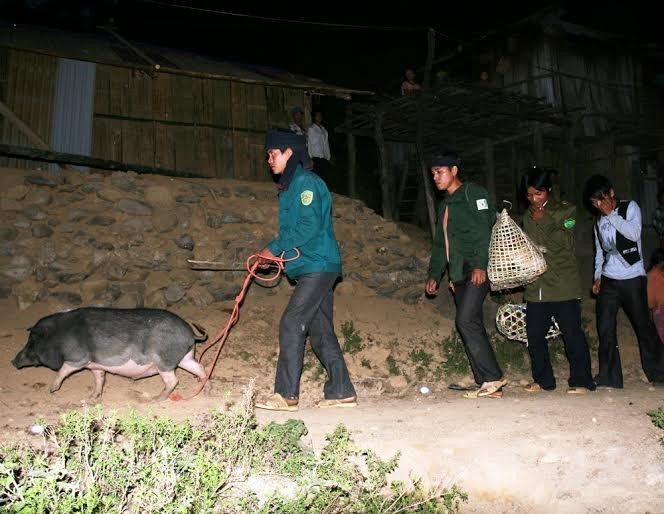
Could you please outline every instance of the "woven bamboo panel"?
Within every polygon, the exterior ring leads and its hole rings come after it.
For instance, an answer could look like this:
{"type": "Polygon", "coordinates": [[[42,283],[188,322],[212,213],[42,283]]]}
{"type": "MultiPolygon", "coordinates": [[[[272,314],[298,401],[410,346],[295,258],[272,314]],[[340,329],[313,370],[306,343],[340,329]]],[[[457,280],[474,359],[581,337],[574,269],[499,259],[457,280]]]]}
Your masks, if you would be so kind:
{"type": "MultiPolygon", "coordinates": [[[[526,327],[526,314],[527,310],[525,304],[507,304],[499,307],[496,317],[496,325],[500,333],[508,339],[519,341],[524,343],[528,342],[526,327]]],[[[561,334],[559,327],[555,319],[551,317],[551,325],[546,335],[546,339],[551,339],[557,337],[561,334]]]]}

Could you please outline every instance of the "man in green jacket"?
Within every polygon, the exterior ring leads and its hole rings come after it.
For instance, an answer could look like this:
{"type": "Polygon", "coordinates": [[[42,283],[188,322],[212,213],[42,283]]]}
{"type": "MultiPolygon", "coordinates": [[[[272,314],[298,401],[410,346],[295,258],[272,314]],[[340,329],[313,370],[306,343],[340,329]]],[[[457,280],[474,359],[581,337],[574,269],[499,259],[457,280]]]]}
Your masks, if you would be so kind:
{"type": "MultiPolygon", "coordinates": [[[[431,162],[431,171],[436,188],[447,193],[440,204],[438,211],[438,220],[425,290],[428,295],[436,295],[444,270],[448,268],[450,289],[454,295],[457,310],[455,322],[468,356],[475,381],[479,387],[466,393],[465,397],[500,397],[506,383],[488,338],[483,321],[483,304],[490,287],[487,277],[488,253],[492,227],[496,219],[495,208],[491,203],[486,189],[471,182],[462,183],[459,177],[460,160],[457,154],[448,154],[434,156],[431,162]]],[[[457,384],[451,384],[451,389],[464,389],[457,384]]]]}
{"type": "Polygon", "coordinates": [[[333,287],[341,273],[341,258],[332,223],[331,210],[332,200],[328,189],[320,177],[302,167],[302,162],[308,162],[305,137],[290,132],[273,130],[266,135],[266,147],[268,162],[273,174],[278,177],[279,201],[279,234],[258,254],[260,265],[268,265],[277,256],[287,259],[297,258],[286,263],[285,270],[289,278],[296,282],[295,290],[281,318],[279,334],[280,350],[277,365],[274,393],[267,401],[255,404],[259,409],[294,411],[298,409],[299,385],[303,367],[305,342],[308,334],[314,352],[326,370],[328,379],[324,387],[324,399],[316,404],[322,408],[356,406],[356,394],[333,326],[333,287]]]}

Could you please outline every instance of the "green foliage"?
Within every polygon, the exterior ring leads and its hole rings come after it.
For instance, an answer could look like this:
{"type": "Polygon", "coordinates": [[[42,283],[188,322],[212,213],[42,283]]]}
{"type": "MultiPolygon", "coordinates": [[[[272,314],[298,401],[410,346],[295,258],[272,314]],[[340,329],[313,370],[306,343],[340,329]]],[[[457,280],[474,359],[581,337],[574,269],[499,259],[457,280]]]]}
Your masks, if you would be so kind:
{"type": "Polygon", "coordinates": [[[361,366],[362,366],[368,369],[371,369],[371,365],[369,359],[365,357],[366,358],[362,358],[361,362],[361,366]]]}
{"type": "Polygon", "coordinates": [[[442,368],[445,376],[466,375],[471,372],[470,366],[463,343],[456,332],[452,332],[448,337],[444,339],[440,344],[444,362],[442,368]]]}
{"type": "Polygon", "coordinates": [[[356,330],[352,321],[348,321],[342,322],[341,329],[344,340],[343,349],[344,352],[350,354],[356,354],[363,350],[364,346],[362,343],[362,339],[356,330]]]}
{"type": "Polygon", "coordinates": [[[411,351],[410,356],[411,361],[416,364],[419,364],[426,368],[430,365],[433,360],[433,355],[427,352],[423,349],[419,349],[411,351]]]}
{"type": "MultiPolygon", "coordinates": [[[[663,407],[658,409],[654,410],[647,413],[650,417],[653,424],[658,428],[664,430],[664,411],[663,407]]],[[[664,445],[664,437],[660,438],[660,442],[664,445]]]]}
{"type": "Polygon", "coordinates": [[[497,361],[504,372],[513,371],[523,371],[529,364],[528,351],[525,345],[517,342],[508,340],[499,334],[496,333],[492,338],[491,341],[495,351],[497,361]]]}
{"type": "Polygon", "coordinates": [[[398,365],[394,357],[390,354],[386,359],[386,362],[388,367],[388,371],[389,375],[393,376],[397,376],[402,374],[401,370],[398,365]]]}
{"type": "Polygon", "coordinates": [[[347,512],[353,513],[438,512],[457,512],[466,495],[455,487],[448,489],[425,489],[417,479],[411,486],[389,481],[387,477],[398,465],[399,455],[383,461],[373,451],[360,451],[352,442],[350,433],[342,424],[336,427],[319,456],[301,444],[301,439],[308,431],[302,421],[292,419],[259,427],[253,415],[253,384],[231,412],[212,412],[195,425],[188,421],[176,422],[167,418],[144,417],[133,412],[121,417],[98,408],[66,413],[58,424],[46,430],[46,447],[35,448],[24,444],[0,449],[0,512],[13,514],[192,513],[225,512],[298,513],[347,512]],[[280,481],[277,486],[267,487],[271,481],[280,481]],[[250,487],[251,478],[260,485],[250,487]]]}

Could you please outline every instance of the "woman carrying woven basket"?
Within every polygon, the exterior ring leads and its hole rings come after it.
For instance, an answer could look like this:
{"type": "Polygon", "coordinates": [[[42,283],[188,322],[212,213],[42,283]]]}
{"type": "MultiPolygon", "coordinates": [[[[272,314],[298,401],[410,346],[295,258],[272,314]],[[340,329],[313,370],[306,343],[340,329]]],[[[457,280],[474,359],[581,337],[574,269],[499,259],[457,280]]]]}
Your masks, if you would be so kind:
{"type": "Polygon", "coordinates": [[[527,304],[526,327],[532,370],[533,382],[526,387],[527,391],[535,393],[545,390],[550,391],[556,388],[556,381],[550,360],[546,336],[554,316],[561,330],[570,367],[568,383],[570,394],[582,394],[596,389],[592,378],[590,355],[581,320],[581,289],[575,254],[574,234],[576,207],[565,202],[556,200],[552,192],[552,178],[549,170],[533,167],[526,172],[522,180],[522,187],[530,206],[523,220],[524,232],[543,250],[548,270],[534,282],[526,285],[525,296],[527,304]]]}

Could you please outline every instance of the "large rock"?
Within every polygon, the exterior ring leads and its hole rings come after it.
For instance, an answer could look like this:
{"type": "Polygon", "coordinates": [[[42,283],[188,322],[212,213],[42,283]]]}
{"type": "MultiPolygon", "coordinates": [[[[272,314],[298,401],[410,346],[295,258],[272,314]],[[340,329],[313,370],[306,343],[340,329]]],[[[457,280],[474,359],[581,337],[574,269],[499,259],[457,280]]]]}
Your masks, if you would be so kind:
{"type": "Polygon", "coordinates": [[[116,219],[110,216],[101,215],[97,215],[88,220],[87,224],[95,226],[108,226],[112,225],[116,223],[116,219]]]}
{"type": "Polygon", "coordinates": [[[7,189],[2,195],[7,198],[14,201],[20,201],[24,199],[29,192],[29,188],[24,185],[16,185],[7,189]]]}
{"type": "Polygon", "coordinates": [[[51,187],[56,187],[62,183],[62,178],[55,174],[51,174],[47,176],[41,175],[30,175],[26,176],[24,180],[25,184],[29,184],[46,186],[51,187]]]}
{"type": "Polygon", "coordinates": [[[0,227],[0,241],[10,241],[14,240],[17,236],[18,232],[13,228],[9,227],[0,227]]]}
{"type": "Polygon", "coordinates": [[[115,187],[123,191],[128,192],[133,192],[137,191],[137,185],[135,181],[136,174],[132,172],[114,172],[111,176],[111,184],[115,187]]]}
{"type": "Polygon", "coordinates": [[[168,305],[174,304],[182,300],[186,293],[186,289],[179,285],[171,285],[164,290],[164,298],[168,305]]]}
{"type": "Polygon", "coordinates": [[[152,223],[156,231],[160,233],[168,232],[176,227],[178,223],[178,219],[176,213],[172,210],[160,208],[155,210],[152,216],[152,223]]]}
{"type": "Polygon", "coordinates": [[[128,198],[123,198],[118,201],[117,206],[119,210],[128,214],[139,216],[147,216],[151,215],[153,211],[152,207],[144,202],[128,198]]]}
{"type": "Polygon", "coordinates": [[[147,203],[158,207],[171,208],[175,205],[175,201],[174,197],[169,188],[159,185],[155,185],[149,186],[145,189],[145,199],[147,203]]]}
{"type": "Polygon", "coordinates": [[[46,206],[50,205],[53,200],[53,196],[49,190],[41,189],[36,189],[31,191],[30,191],[25,199],[25,201],[35,205],[46,206]]]}
{"type": "Polygon", "coordinates": [[[2,272],[5,276],[19,282],[26,280],[33,272],[33,264],[32,259],[24,255],[17,255],[11,259],[9,264],[2,272]]]}

